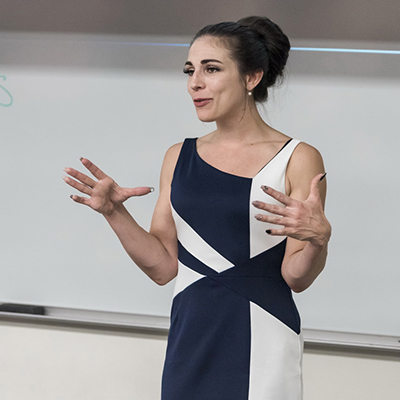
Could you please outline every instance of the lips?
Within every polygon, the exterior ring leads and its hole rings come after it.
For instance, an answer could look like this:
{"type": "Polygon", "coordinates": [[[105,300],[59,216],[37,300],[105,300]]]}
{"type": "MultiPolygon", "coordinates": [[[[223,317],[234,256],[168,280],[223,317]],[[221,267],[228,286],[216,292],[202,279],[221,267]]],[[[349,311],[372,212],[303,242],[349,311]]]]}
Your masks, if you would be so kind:
{"type": "Polygon", "coordinates": [[[210,103],[213,100],[210,98],[198,98],[193,100],[196,107],[203,107],[210,103]]]}

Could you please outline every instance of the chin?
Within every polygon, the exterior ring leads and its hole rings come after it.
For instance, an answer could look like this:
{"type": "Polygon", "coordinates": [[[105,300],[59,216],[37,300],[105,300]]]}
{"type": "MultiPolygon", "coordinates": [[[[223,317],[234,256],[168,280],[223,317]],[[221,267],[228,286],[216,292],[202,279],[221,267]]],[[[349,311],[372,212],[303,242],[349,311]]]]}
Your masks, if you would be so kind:
{"type": "Polygon", "coordinates": [[[213,117],[209,115],[205,115],[201,113],[197,113],[197,116],[200,121],[205,122],[215,122],[216,119],[213,117]]]}
{"type": "Polygon", "coordinates": [[[202,122],[209,123],[215,122],[215,119],[209,118],[199,118],[201,117],[197,118],[202,122]]]}

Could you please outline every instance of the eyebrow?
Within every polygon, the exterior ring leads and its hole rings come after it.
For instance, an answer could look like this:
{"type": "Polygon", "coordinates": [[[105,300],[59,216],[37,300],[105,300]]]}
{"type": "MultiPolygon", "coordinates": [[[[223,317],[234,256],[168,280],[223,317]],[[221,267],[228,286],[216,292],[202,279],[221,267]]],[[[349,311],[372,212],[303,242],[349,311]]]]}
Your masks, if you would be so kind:
{"type": "MultiPolygon", "coordinates": [[[[222,64],[223,64],[222,62],[216,59],[205,59],[200,62],[202,65],[206,64],[210,62],[216,62],[222,64]]],[[[185,63],[185,67],[186,65],[193,66],[192,62],[188,61],[185,63]]]]}

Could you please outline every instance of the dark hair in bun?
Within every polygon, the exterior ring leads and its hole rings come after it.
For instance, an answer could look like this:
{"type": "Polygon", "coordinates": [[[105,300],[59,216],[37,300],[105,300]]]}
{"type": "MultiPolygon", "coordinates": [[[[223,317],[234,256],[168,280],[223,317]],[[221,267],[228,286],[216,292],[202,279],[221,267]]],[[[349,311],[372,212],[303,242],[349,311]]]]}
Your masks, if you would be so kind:
{"type": "Polygon", "coordinates": [[[253,96],[255,101],[260,102],[267,100],[268,96],[268,88],[274,85],[279,78],[283,77],[283,72],[289,53],[290,47],[290,43],[288,38],[276,24],[266,17],[253,16],[241,19],[237,22],[224,22],[213,25],[209,25],[200,30],[195,36],[192,43],[197,39],[203,36],[211,36],[220,38],[224,43],[231,53],[232,58],[237,62],[239,71],[242,76],[247,75],[260,70],[264,72],[262,80],[253,91],[253,96]]]}

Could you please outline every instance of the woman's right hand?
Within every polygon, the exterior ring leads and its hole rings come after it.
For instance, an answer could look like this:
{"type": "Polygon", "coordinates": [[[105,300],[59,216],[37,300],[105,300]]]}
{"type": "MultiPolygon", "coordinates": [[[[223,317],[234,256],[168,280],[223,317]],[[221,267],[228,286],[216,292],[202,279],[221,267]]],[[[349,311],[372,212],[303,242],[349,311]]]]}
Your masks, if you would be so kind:
{"type": "Polygon", "coordinates": [[[121,188],[116,182],[102,171],[89,160],[85,158],[81,158],[82,163],[96,179],[94,179],[72,168],[65,168],[64,170],[69,176],[63,177],[64,181],[69,185],[89,197],[85,197],[72,194],[71,199],[78,203],[83,204],[104,215],[108,215],[112,214],[114,210],[130,197],[146,195],[154,190],[152,187],[121,188]]]}

